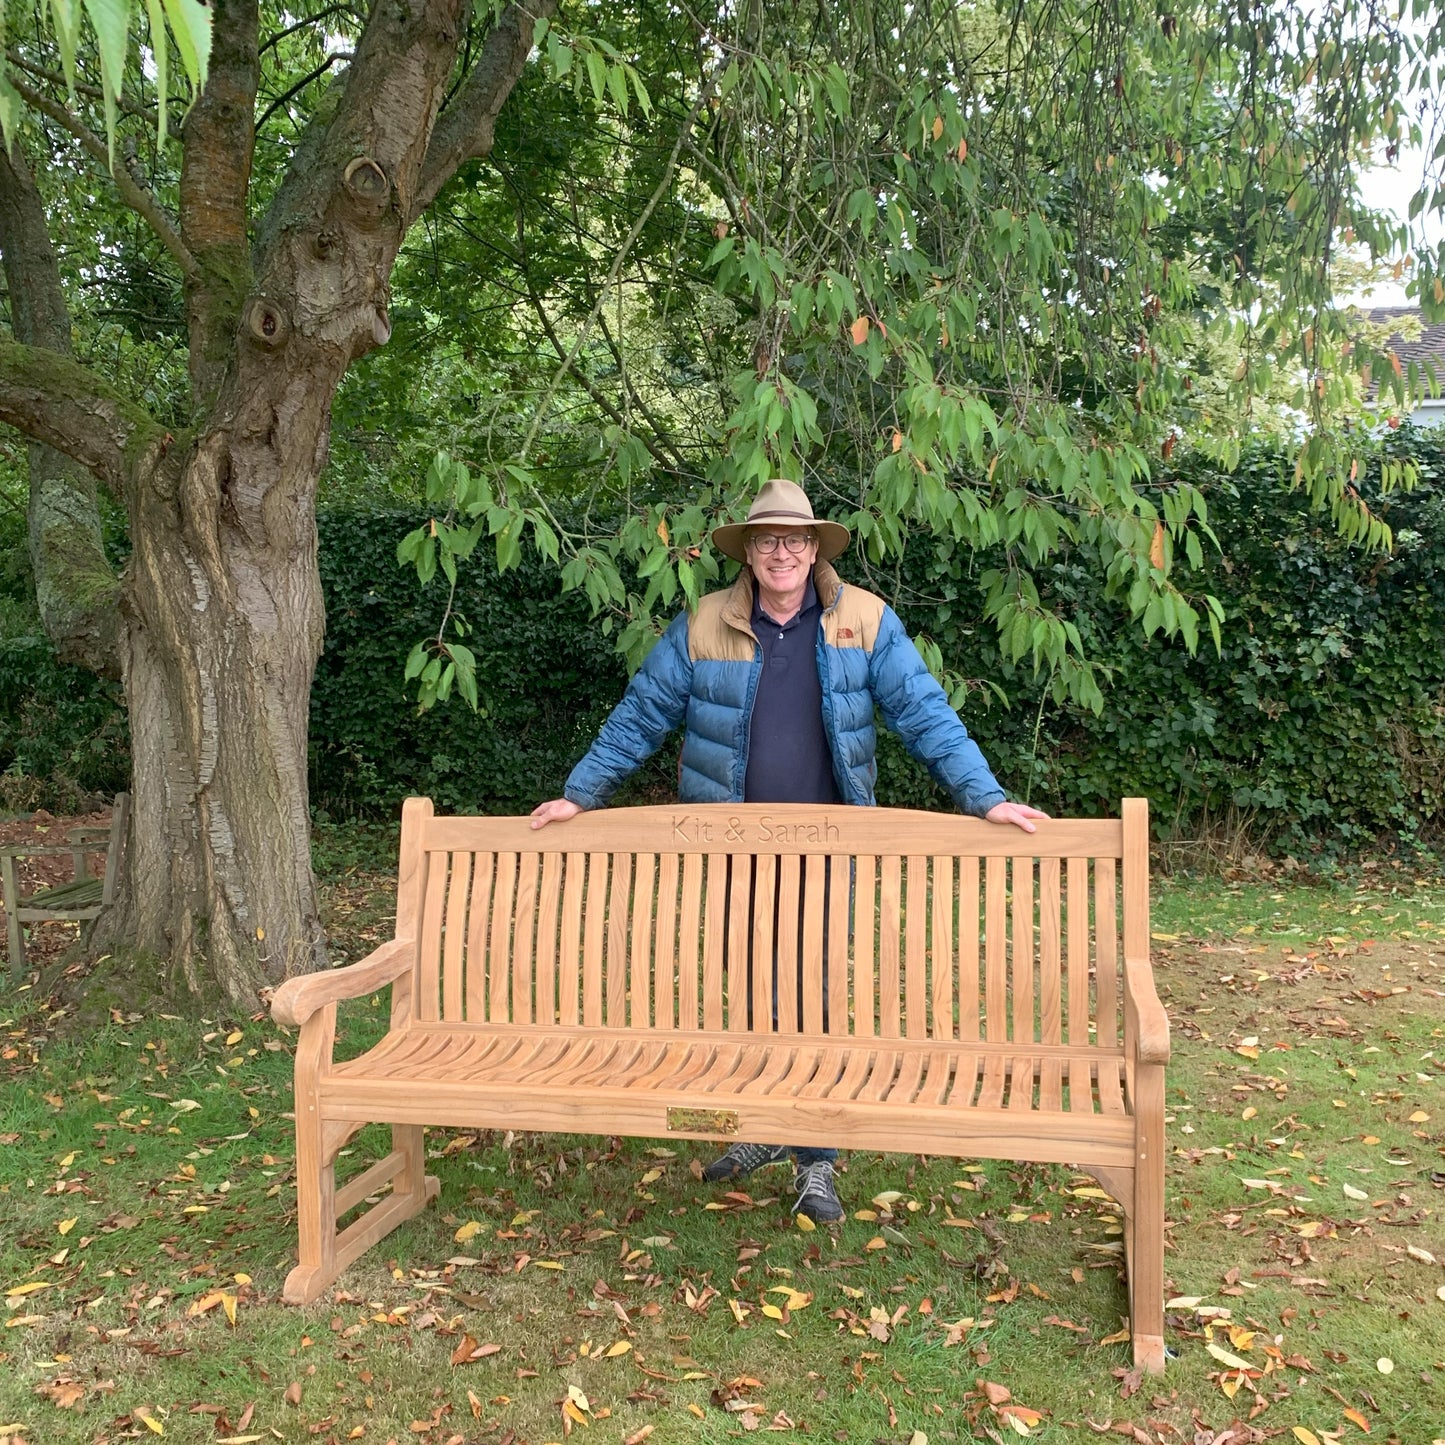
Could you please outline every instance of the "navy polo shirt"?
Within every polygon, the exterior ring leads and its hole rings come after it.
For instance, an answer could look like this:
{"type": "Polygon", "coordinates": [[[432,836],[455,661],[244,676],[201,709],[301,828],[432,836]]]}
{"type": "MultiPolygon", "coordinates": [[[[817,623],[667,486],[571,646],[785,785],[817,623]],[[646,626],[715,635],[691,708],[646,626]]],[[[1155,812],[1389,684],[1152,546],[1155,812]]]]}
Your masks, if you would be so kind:
{"type": "Polygon", "coordinates": [[[817,652],[822,608],[810,575],[800,612],[787,623],[780,624],[764,613],[755,590],[750,624],[762,650],[762,665],[752,711],[744,798],[748,802],[840,803],[822,716],[822,689],[817,667],[817,652]]]}

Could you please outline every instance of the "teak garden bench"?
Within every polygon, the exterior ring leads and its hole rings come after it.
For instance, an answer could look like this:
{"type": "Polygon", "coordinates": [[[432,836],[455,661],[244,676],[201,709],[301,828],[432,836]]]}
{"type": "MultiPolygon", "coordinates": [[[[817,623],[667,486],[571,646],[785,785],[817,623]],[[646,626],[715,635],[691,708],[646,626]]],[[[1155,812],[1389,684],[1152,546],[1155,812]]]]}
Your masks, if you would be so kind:
{"type": "Polygon", "coordinates": [[[395,939],[353,966],[284,982],[271,1004],[277,1021],[301,1028],[294,1065],[300,1260],[284,1285],[288,1302],[310,1303],[357,1257],[436,1196],[439,1181],[424,1172],[423,1125],[803,1144],[1069,1164],[1091,1172],[1123,1208],[1135,1362],[1163,1369],[1164,1079],[1170,1032],[1149,965],[1147,803],[1126,799],[1120,820],[1045,820],[1033,835],[967,818],[879,808],[725,805],[603,809],[533,832],[524,818],[435,818],[430,800],[410,799],[403,816],[395,939]],[[333,1057],[337,1003],[391,985],[390,1031],[367,1053],[344,1062],[333,1057]],[[392,1152],[340,1188],[333,1172],[339,1149],[370,1122],[392,1125],[392,1152]],[[344,1216],[391,1188],[345,1228],[344,1216]]]}
{"type": "Polygon", "coordinates": [[[0,894],[6,914],[8,954],[12,979],[18,979],[24,967],[24,923],[64,920],[92,923],[113,902],[125,840],[130,800],[127,792],[116,795],[109,826],[77,827],[67,831],[65,844],[21,845],[0,848],[0,894]],[[16,860],[23,857],[60,856],[70,854],[74,868],[73,881],[22,896],[16,860]],[[103,876],[97,879],[89,874],[88,855],[103,852],[106,859],[103,876]]]}

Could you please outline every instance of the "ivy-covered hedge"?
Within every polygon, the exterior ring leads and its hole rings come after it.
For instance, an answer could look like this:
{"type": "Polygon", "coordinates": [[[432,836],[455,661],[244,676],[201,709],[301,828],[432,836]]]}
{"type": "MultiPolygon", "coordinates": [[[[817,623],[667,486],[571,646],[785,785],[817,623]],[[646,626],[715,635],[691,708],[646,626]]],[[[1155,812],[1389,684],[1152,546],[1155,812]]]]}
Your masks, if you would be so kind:
{"type": "MultiPolygon", "coordinates": [[[[414,569],[397,566],[396,543],[425,517],[400,509],[353,508],[322,513],[319,519],[321,568],[327,615],[326,642],[312,692],[310,725],[312,794],[315,807],[332,818],[394,811],[401,796],[426,792],[445,811],[525,812],[555,794],[626,684],[625,668],[579,594],[561,595],[556,569],[529,552],[520,567],[498,576],[493,558],[481,548],[459,578],[455,609],[471,628],[467,642],[476,655],[480,717],[456,700],[420,715],[403,684],[402,665],[412,645],[439,625],[448,587],[441,575],[419,590],[414,569]]],[[[630,797],[665,788],[669,777],[665,760],[634,784],[630,797]]]]}
{"type": "MultiPolygon", "coordinates": [[[[1010,675],[966,594],[940,628],[934,606],[901,607],[912,630],[930,630],[963,673],[1001,680],[1012,705],[974,713],[967,720],[1006,785],[1062,812],[1102,812],[1125,794],[1148,795],[1159,831],[1185,838],[1227,821],[1288,847],[1357,845],[1385,832],[1411,840],[1445,835],[1445,434],[1392,436],[1390,450],[1417,458],[1420,486],[1381,499],[1369,475],[1359,485],[1396,533],[1393,556],[1364,555],[1345,545],[1300,494],[1287,490],[1293,459],[1275,447],[1259,446],[1230,476],[1191,476],[1206,489],[1220,546],[1191,586],[1221,598],[1226,608],[1222,653],[1205,641],[1195,657],[1157,637],[1147,641],[1121,605],[1105,600],[1093,571],[1061,566],[1052,578],[1054,594],[1069,606],[1093,654],[1112,670],[1102,716],[1040,702],[1044,690],[1033,676],[1010,675]]],[[[914,776],[890,760],[888,775],[893,796],[923,800],[914,776]]],[[[963,579],[933,576],[919,590],[929,591],[963,579]]]]}
{"type": "MultiPolygon", "coordinates": [[[[1222,655],[1205,642],[1197,656],[1143,634],[1082,561],[1057,568],[1050,583],[1111,675],[1101,717],[1051,702],[1043,679],[1006,667],[974,600],[968,573],[998,560],[963,556],[943,563],[922,540],[893,575],[867,579],[848,555],[839,570],[893,598],[911,630],[929,632],[957,672],[1003,686],[1007,707],[980,688],[965,718],[1006,787],[1054,811],[1110,811],[1124,794],[1148,795],[1162,833],[1184,838],[1226,821],[1288,847],[1356,848],[1385,833],[1438,846],[1445,833],[1445,436],[1399,434],[1390,445],[1416,455],[1423,479],[1415,492],[1372,499],[1394,527],[1398,546],[1390,558],[1352,552],[1286,483],[1292,463],[1282,451],[1262,445],[1230,476],[1193,475],[1206,488],[1221,549],[1189,585],[1220,597],[1227,611],[1222,655]]],[[[463,575],[456,606],[471,626],[483,717],[455,702],[419,715],[403,689],[400,665],[412,643],[437,624],[444,602],[440,577],[422,592],[395,560],[396,541],[418,522],[410,510],[351,508],[322,513],[320,551],[328,624],[311,706],[313,802],[325,817],[391,815],[405,793],[428,792],[446,810],[522,812],[555,793],[626,683],[622,665],[578,596],[561,596],[556,571],[532,556],[501,577],[481,548],[463,575]]],[[[56,662],[12,598],[0,612],[0,771],[112,792],[124,781],[123,729],[112,689],[56,662]]],[[[880,758],[880,799],[905,806],[947,806],[924,774],[887,740],[880,758]]],[[[627,793],[631,799],[668,796],[676,766],[673,752],[657,760],[627,793]]]]}

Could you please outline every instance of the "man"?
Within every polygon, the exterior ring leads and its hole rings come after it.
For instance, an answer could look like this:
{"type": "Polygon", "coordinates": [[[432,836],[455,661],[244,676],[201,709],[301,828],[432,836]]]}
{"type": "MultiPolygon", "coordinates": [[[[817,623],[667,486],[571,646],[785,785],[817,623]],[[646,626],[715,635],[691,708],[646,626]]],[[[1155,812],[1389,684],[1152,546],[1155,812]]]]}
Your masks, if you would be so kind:
{"type": "MultiPolygon", "coordinates": [[[[688,803],[773,802],[874,805],[876,711],[966,813],[1033,832],[1040,811],[1010,802],[891,608],[875,595],[843,583],[830,564],[850,543],[848,529],[816,518],[803,488],[785,479],[765,483],[743,523],[720,526],[711,535],[716,548],[744,565],[733,587],[704,596],[695,613],[678,616],[647,658],[589,750],[568,778],[563,797],[541,804],[531,815],[535,829],[605,805],[621,782],[647,759],[679,724],[685,725],[679,781],[680,800],[688,803]]],[[[796,1212],[827,1223],[844,1217],[834,1183],[835,1150],[740,1143],[732,1146],[705,1171],[710,1181],[744,1176],[767,1164],[795,1161],[796,1212]]]]}

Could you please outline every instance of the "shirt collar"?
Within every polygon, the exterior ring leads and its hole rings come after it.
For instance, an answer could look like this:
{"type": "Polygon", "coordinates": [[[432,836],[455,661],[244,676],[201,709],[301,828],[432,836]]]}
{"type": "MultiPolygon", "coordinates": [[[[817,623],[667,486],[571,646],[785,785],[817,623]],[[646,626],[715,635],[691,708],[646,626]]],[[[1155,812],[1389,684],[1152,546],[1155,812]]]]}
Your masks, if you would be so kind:
{"type": "Polygon", "coordinates": [[[798,613],[787,624],[779,624],[764,611],[760,599],[760,590],[755,586],[753,590],[751,620],[754,626],[765,620],[775,626],[789,628],[799,623],[812,610],[819,607],[819,602],[811,571],[805,584],[805,593],[798,613]]]}

